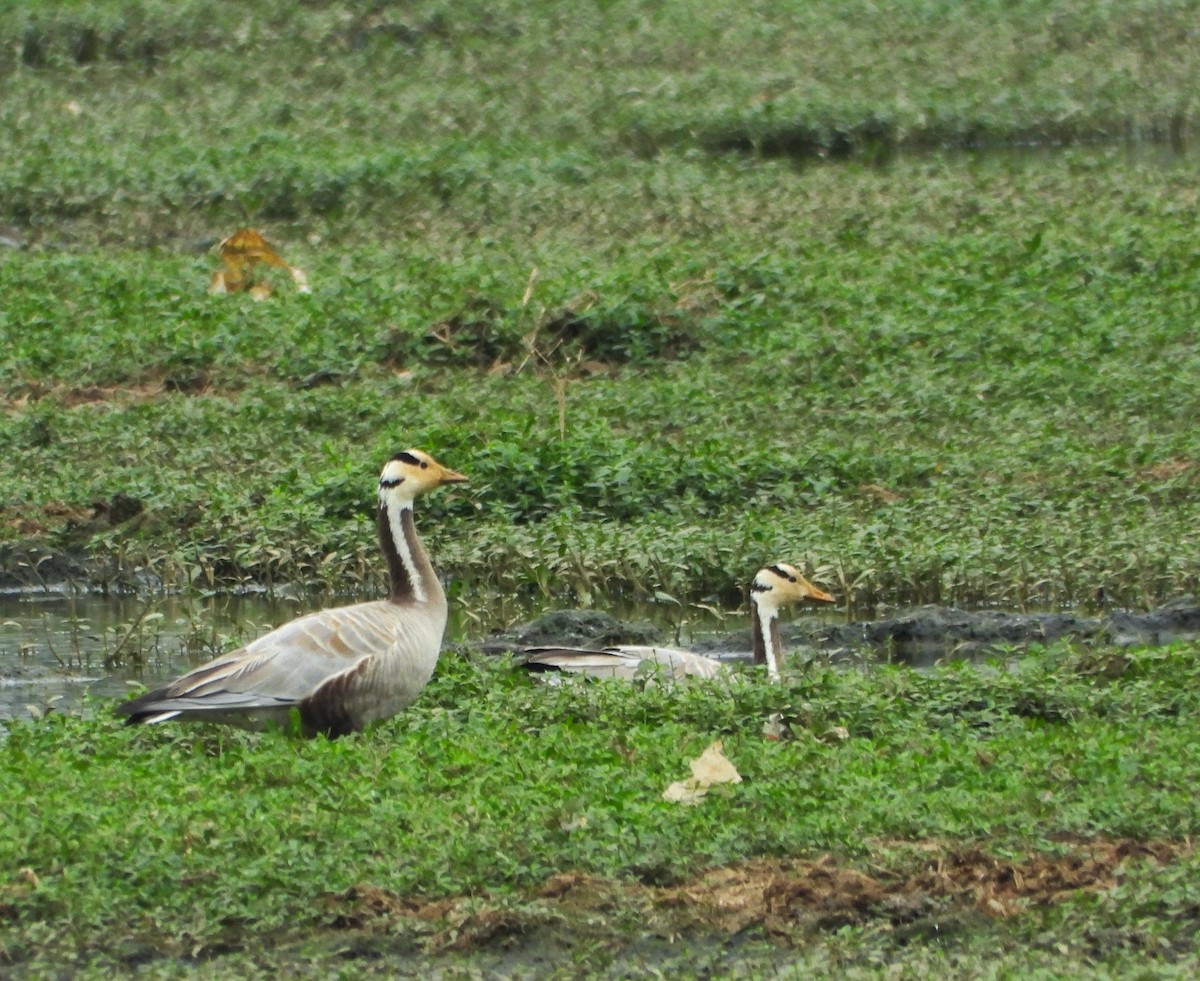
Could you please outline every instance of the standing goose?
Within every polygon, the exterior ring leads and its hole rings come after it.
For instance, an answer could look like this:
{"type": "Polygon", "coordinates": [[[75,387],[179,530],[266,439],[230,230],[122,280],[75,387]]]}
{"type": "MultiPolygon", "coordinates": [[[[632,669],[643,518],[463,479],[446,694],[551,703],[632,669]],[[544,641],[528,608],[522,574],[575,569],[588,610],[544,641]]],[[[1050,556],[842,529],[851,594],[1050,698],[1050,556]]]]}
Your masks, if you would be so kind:
{"type": "Polygon", "coordinates": [[[170,684],[122,704],[117,711],[128,716],[127,724],[159,722],[174,718],[221,722],[252,729],[286,724],[295,710],[305,736],[323,733],[332,737],[360,730],[368,723],[393,716],[413,702],[431,677],[437,661],[447,616],[445,594],[414,527],[413,499],[444,484],[467,481],[467,477],[444,467],[421,450],[412,449],[396,454],[384,467],[379,482],[378,526],[380,543],[390,571],[390,596],[386,599],[314,612],[287,623],[239,649],[200,666],[170,684]]]}
{"type": "MultiPolygon", "coordinates": [[[[677,680],[689,677],[715,678],[726,672],[726,664],[683,649],[651,646],[615,646],[597,650],[559,647],[526,648],[521,666],[531,671],[562,671],[599,677],[633,678],[638,675],[658,671],[677,680]]],[[[811,583],[793,566],[777,562],[758,571],[750,585],[753,664],[766,664],[770,679],[778,680],[783,660],[783,650],[779,627],[780,608],[808,599],[824,603],[834,602],[834,598],[811,583]]]]}

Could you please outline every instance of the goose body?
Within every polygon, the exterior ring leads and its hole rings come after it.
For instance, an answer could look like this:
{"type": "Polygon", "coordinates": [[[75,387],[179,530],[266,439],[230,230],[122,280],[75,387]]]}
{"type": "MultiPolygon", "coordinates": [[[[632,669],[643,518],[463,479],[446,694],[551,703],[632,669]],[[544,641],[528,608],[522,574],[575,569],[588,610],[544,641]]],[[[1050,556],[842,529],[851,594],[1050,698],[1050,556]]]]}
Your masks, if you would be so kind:
{"type": "Polygon", "coordinates": [[[688,677],[715,678],[725,670],[721,662],[687,650],[667,647],[634,645],[597,649],[558,647],[533,647],[524,649],[522,666],[531,671],[562,671],[599,677],[609,677],[630,680],[643,676],[656,675],[676,680],[682,680],[688,677]]]}
{"type": "MultiPolygon", "coordinates": [[[[642,675],[655,674],[679,681],[689,677],[714,678],[724,674],[728,667],[720,661],[684,649],[654,646],[614,646],[598,649],[559,647],[534,647],[523,650],[522,667],[530,671],[560,671],[597,677],[614,677],[628,680],[642,675]]],[[[818,602],[834,602],[833,597],[812,584],[791,565],[777,563],[759,570],[750,584],[753,660],[754,664],[765,664],[772,679],[779,678],[783,660],[783,651],[778,620],[780,608],[808,599],[818,602]]]]}
{"type": "Polygon", "coordinates": [[[381,548],[388,562],[391,587],[389,598],[314,612],[283,625],[243,647],[200,666],[167,685],[120,705],[128,723],[153,723],[175,718],[234,724],[248,729],[287,724],[296,712],[305,735],[320,733],[335,736],[360,730],[368,723],[395,715],[414,701],[435,670],[447,617],[446,598],[412,521],[414,498],[443,484],[466,481],[467,477],[446,468],[415,448],[398,454],[385,465],[379,481],[378,525],[381,548]]]}

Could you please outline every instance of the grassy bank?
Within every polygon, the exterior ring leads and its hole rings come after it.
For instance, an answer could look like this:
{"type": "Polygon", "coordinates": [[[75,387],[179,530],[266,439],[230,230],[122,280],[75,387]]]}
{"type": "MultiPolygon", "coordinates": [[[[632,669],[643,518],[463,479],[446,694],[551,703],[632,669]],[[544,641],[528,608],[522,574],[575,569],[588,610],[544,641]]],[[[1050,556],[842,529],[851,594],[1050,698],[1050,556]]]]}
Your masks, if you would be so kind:
{"type": "Polygon", "coordinates": [[[13,803],[0,839],[0,863],[13,871],[0,896],[9,962],[22,970],[64,962],[98,973],[123,964],[166,975],[198,961],[203,974],[262,961],[267,937],[293,952],[308,949],[319,971],[341,956],[349,973],[367,973],[379,955],[467,957],[489,964],[512,947],[550,945],[561,963],[601,973],[623,956],[664,963],[653,938],[675,936],[712,956],[739,958],[725,946],[731,931],[749,931],[745,962],[790,949],[840,951],[824,969],[869,968],[874,958],[958,957],[969,975],[999,950],[1054,969],[1073,962],[1102,976],[1138,957],[1164,971],[1196,965],[1197,866],[1188,841],[1198,830],[1192,790],[1200,764],[1187,720],[1197,709],[1197,648],[1188,645],[1116,656],[1057,647],[1029,656],[1015,673],[980,666],[918,675],[898,668],[864,675],[815,668],[787,684],[633,689],[617,683],[549,687],[532,684],[501,663],[449,656],[418,706],[372,734],[334,742],[164,729],[126,731],[108,717],[15,724],[1,747],[0,792],[13,803]],[[744,782],[712,791],[697,807],[669,804],[661,794],[713,738],[720,738],[744,782]],[[765,897],[719,912],[730,875],[765,897]],[[763,741],[761,721],[774,710],[790,721],[793,739],[763,741]],[[717,881],[704,869],[732,869],[717,881]]]}
{"type": "Polygon", "coordinates": [[[357,590],[378,576],[368,512],[376,468],[399,446],[422,445],[473,476],[470,491],[432,503],[423,516],[441,566],[467,588],[591,601],[617,590],[731,598],[750,569],[775,556],[808,562],[857,614],[880,602],[996,602],[1017,607],[1107,599],[1143,606],[1196,587],[1195,205],[1200,192],[1193,167],[1139,158],[1119,149],[997,159],[902,156],[883,165],[799,166],[808,154],[767,152],[787,127],[855,133],[876,119],[890,148],[987,140],[1189,131],[1192,5],[911,5],[882,18],[843,4],[748,16],[619,5],[568,17],[554,6],[382,8],[370,17],[330,5],[266,13],[189,4],[47,5],[0,16],[10,152],[0,166],[0,215],[31,248],[0,254],[0,388],[8,399],[0,474],[5,487],[0,563],[11,571],[72,551],[94,560],[85,579],[221,589],[249,581],[357,590]],[[284,279],[268,304],[203,293],[217,260],[203,248],[247,221],[261,226],[316,287],[299,297],[284,279]],[[116,494],[134,498],[146,513],[114,528],[112,507],[116,494]]]}

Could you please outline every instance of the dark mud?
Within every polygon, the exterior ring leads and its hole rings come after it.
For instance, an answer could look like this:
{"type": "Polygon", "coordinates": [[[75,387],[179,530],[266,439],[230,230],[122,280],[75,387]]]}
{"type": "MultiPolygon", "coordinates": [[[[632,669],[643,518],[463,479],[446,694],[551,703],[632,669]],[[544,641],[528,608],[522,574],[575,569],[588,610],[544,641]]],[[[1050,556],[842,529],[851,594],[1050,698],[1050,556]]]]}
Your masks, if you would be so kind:
{"type": "MultiPolygon", "coordinates": [[[[841,624],[803,617],[782,626],[781,634],[786,648],[807,649],[830,658],[870,656],[922,666],[945,660],[976,658],[1066,639],[1092,644],[1120,646],[1157,645],[1200,637],[1200,603],[1188,595],[1147,613],[1119,611],[1092,618],[1068,613],[1011,613],[993,610],[973,611],[934,606],[919,607],[884,619],[841,624]]],[[[557,611],[487,639],[479,647],[487,653],[498,653],[530,646],[602,646],[618,644],[670,643],[664,632],[646,623],[625,623],[595,611],[557,611]]],[[[715,636],[694,638],[686,647],[713,656],[747,654],[752,643],[748,629],[715,636]]]]}
{"type": "MultiPolygon", "coordinates": [[[[118,971],[157,969],[155,976],[176,976],[198,969],[203,976],[334,976],[425,977],[618,978],[794,976],[797,954],[846,928],[873,928],[884,953],[916,943],[942,944],[999,928],[1029,911],[1112,890],[1134,865],[1168,866],[1192,854],[1190,841],[1098,839],[1057,841],[1053,852],[990,852],[985,842],[956,847],[934,840],[873,841],[875,859],[866,870],[832,854],[811,858],[763,858],[709,869],[694,876],[665,884],[608,879],[577,871],[555,873],[539,884],[510,894],[433,898],[399,894],[366,882],[316,899],[313,923],[265,937],[246,924],[228,923],[221,939],[199,947],[181,937],[156,937],[142,925],[115,939],[102,956],[118,971]]],[[[32,951],[9,949],[0,969],[22,972],[37,955],[32,951]]],[[[1194,936],[1197,915],[1189,907],[1179,925],[1183,935],[1194,936]]],[[[1134,932],[1116,931],[1110,943],[1121,948],[1138,941],[1134,932]]],[[[8,891],[32,887],[23,881],[8,891]]]]}
{"type": "Polygon", "coordinates": [[[162,518],[148,512],[141,501],[123,493],[116,493],[107,501],[97,500],[86,506],[72,506],[52,501],[34,512],[18,503],[0,506],[0,520],[23,536],[0,544],[0,590],[12,592],[35,590],[94,592],[133,591],[146,588],[145,574],[134,567],[124,568],[108,560],[90,556],[88,546],[95,537],[119,529],[123,532],[133,532],[162,518]]]}
{"type": "Polygon", "coordinates": [[[649,622],[641,621],[622,621],[600,610],[562,610],[548,613],[531,622],[490,638],[479,646],[487,653],[496,653],[527,646],[605,646],[623,644],[652,644],[661,642],[663,631],[649,622]]]}
{"type": "Polygon", "coordinates": [[[60,589],[75,583],[94,583],[104,578],[97,563],[86,558],[83,554],[50,550],[36,541],[23,540],[0,545],[0,589],[14,591],[37,589],[60,589]]]}

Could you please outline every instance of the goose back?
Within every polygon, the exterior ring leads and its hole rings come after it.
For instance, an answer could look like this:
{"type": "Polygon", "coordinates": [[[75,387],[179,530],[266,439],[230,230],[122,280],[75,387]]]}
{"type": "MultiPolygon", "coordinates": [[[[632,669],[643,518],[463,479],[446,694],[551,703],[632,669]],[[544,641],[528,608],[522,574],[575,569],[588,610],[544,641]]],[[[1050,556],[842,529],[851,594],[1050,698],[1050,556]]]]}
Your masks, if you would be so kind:
{"type": "Polygon", "coordinates": [[[160,721],[184,713],[213,722],[233,723],[252,728],[287,724],[292,711],[298,708],[305,733],[343,734],[399,712],[413,702],[435,670],[446,617],[444,599],[439,609],[415,609],[384,600],[315,612],[292,621],[249,644],[200,667],[172,683],[126,704],[132,721],[160,721]]]}
{"type": "Polygon", "coordinates": [[[651,646],[627,646],[598,649],[560,647],[524,648],[522,666],[533,672],[554,670],[597,677],[608,677],[630,680],[638,677],[659,675],[676,680],[682,680],[688,677],[715,678],[725,670],[721,662],[681,649],[651,646]]]}
{"type": "MultiPolygon", "coordinates": [[[[597,677],[633,678],[653,673],[677,680],[690,677],[709,678],[722,677],[728,668],[720,661],[684,649],[646,645],[622,645],[596,649],[548,646],[524,648],[521,666],[532,672],[560,671],[597,677]]],[[[833,597],[812,584],[793,566],[781,562],[759,569],[749,587],[752,618],[752,659],[754,664],[765,664],[772,679],[779,679],[783,656],[783,649],[778,618],[780,609],[806,600],[832,604],[833,597]]]]}

